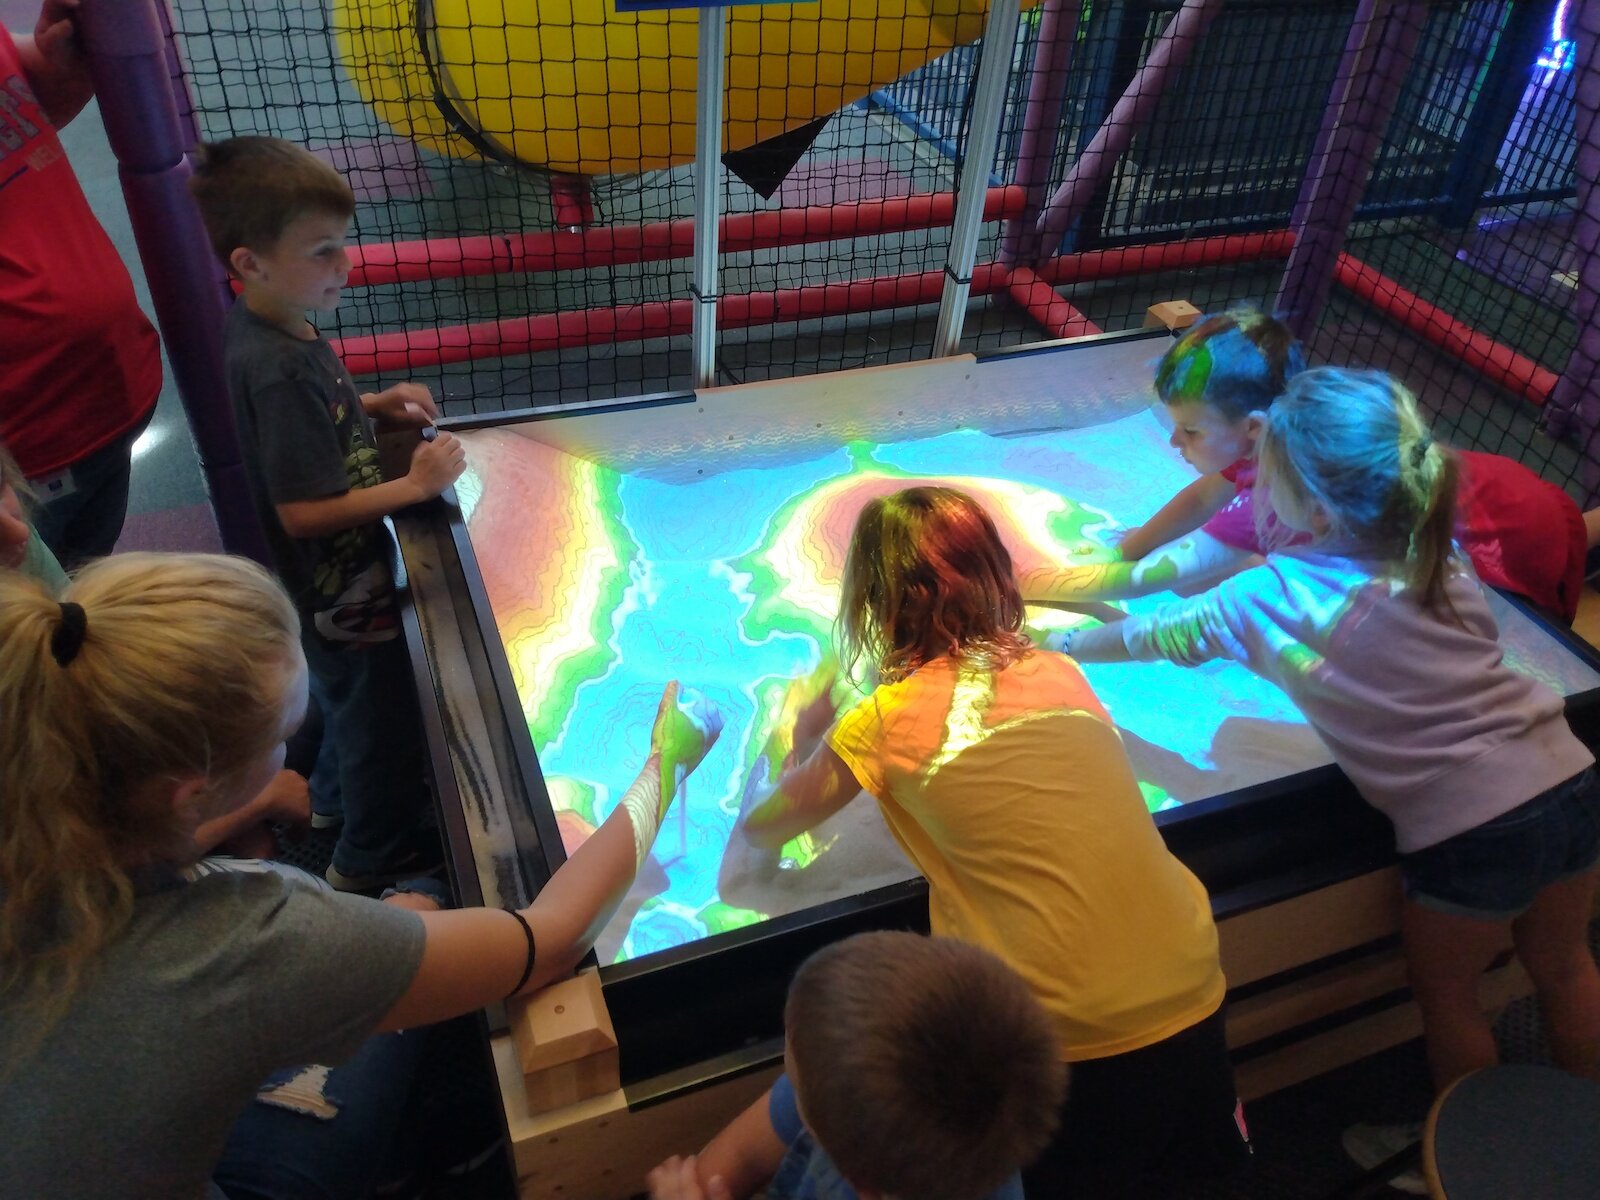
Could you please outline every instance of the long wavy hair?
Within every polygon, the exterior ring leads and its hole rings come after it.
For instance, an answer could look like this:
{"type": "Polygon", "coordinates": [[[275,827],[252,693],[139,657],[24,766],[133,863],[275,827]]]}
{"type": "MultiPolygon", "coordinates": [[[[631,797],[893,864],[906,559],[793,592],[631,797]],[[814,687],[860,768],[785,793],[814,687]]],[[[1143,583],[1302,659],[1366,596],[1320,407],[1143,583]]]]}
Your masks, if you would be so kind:
{"type": "Polygon", "coordinates": [[[1354,542],[1367,553],[1400,566],[1406,585],[1422,606],[1443,616],[1456,616],[1445,593],[1454,549],[1454,514],[1458,480],[1457,456],[1432,438],[1413,397],[1400,382],[1383,373],[1322,366],[1299,374],[1270,410],[1258,451],[1258,484],[1271,496],[1285,492],[1306,507],[1315,503],[1327,517],[1334,535],[1354,542]]]}
{"type": "Polygon", "coordinates": [[[899,681],[930,660],[948,655],[997,670],[1025,656],[1033,647],[1021,632],[1025,610],[1010,556],[989,513],[967,494],[945,487],[920,485],[868,502],[854,526],[844,570],[836,636],[842,670],[853,679],[856,663],[865,658],[885,683],[899,681]]]}
{"type": "Polygon", "coordinates": [[[69,585],[63,599],[83,608],[87,627],[78,652],[60,662],[51,646],[64,621],[63,607],[39,583],[16,572],[0,572],[0,996],[32,1009],[39,1036],[61,1015],[102,952],[125,926],[134,905],[129,869],[143,863],[184,863],[195,857],[191,823],[175,810],[172,791],[185,778],[206,780],[206,798],[228,796],[282,737],[287,692],[301,667],[297,616],[281,588],[260,567],[241,559],[212,555],[123,554],[89,564],[69,585]]]}

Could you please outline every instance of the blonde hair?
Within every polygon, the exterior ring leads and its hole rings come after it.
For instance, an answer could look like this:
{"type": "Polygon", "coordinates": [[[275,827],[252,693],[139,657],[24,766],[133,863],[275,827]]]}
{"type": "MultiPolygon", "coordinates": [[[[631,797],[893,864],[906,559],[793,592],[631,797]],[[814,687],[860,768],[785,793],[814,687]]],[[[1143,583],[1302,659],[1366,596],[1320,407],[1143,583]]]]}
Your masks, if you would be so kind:
{"type": "Polygon", "coordinates": [[[301,666],[297,616],[283,591],[262,568],[242,559],[210,555],[121,554],[89,564],[69,585],[61,603],[20,572],[0,572],[0,995],[35,1006],[43,1029],[58,1018],[106,945],[117,936],[133,910],[129,868],[144,863],[181,863],[193,857],[192,829],[174,809],[169,784],[200,777],[211,794],[223,795],[281,739],[286,692],[301,666]],[[82,607],[84,634],[76,652],[61,638],[74,604],[82,607]]]}
{"type": "Polygon", "coordinates": [[[879,932],[858,935],[821,950],[802,965],[791,986],[784,1016],[797,1100],[807,1124],[842,1175],[854,1185],[925,1200],[977,1200],[1040,1155],[1056,1127],[1066,1074],[1050,1020],[1023,980],[994,954],[950,938],[879,932]]]}
{"type": "Polygon", "coordinates": [[[1407,587],[1424,608],[1454,618],[1446,592],[1454,546],[1454,510],[1459,471],[1455,454],[1433,440],[1409,390],[1383,372],[1321,367],[1296,375],[1281,398],[1271,407],[1258,451],[1260,482],[1270,496],[1280,491],[1321,508],[1336,535],[1354,540],[1365,552],[1401,565],[1407,587]]]}
{"type": "Polygon", "coordinates": [[[886,683],[901,679],[927,662],[948,654],[999,670],[1029,653],[1033,646],[1022,633],[1024,606],[1009,554],[990,515],[969,495],[944,486],[912,487],[868,502],[858,517],[847,553],[836,632],[841,667],[848,676],[865,656],[886,683]]]}

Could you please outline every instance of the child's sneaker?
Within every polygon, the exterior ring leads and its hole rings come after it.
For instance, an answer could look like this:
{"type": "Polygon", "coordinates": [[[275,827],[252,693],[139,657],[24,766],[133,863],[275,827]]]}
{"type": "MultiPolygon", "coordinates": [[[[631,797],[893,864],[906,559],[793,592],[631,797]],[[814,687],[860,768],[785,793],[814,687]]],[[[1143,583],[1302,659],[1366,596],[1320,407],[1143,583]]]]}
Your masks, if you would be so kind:
{"type": "Polygon", "coordinates": [[[1428,1190],[1419,1165],[1424,1122],[1417,1121],[1384,1125],[1358,1124],[1345,1129],[1340,1137],[1347,1156],[1366,1172],[1394,1159],[1401,1159],[1393,1164],[1398,1172],[1387,1181],[1390,1187],[1407,1194],[1427,1196],[1428,1190]]]}
{"type": "Polygon", "coordinates": [[[394,865],[368,874],[348,875],[332,863],[326,868],[325,877],[328,883],[341,892],[364,893],[375,892],[403,881],[430,874],[443,866],[443,852],[435,843],[413,851],[394,865]]]}

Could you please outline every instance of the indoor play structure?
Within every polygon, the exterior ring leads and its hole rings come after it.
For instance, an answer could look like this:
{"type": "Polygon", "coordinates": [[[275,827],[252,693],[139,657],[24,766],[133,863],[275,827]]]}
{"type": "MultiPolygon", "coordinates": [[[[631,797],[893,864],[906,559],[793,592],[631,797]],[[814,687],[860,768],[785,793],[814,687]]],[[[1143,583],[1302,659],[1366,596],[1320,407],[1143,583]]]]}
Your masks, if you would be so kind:
{"type": "Polygon", "coordinates": [[[1513,453],[1579,492],[1593,493],[1591,384],[1599,357],[1593,270],[1591,93],[1593,4],[1561,0],[1317,0],[1053,0],[1015,13],[972,45],[990,14],[982,4],[755,6],[722,11],[725,114],[714,139],[729,166],[684,164],[698,58],[693,11],[617,16],[608,5],[253,0],[88,2],[85,26],[167,339],[229,542],[249,537],[226,413],[214,400],[217,304],[197,311],[194,295],[224,296],[182,191],[186,155],[199,138],[268,131],[308,143],[349,173],[358,194],[356,268],[334,332],[353,370],[430,381],[452,414],[819,371],[1138,325],[1150,301],[1182,296],[1204,307],[1249,299],[1285,310],[1320,358],[1398,370],[1461,443],[1513,453]],[[717,192],[716,252],[695,263],[694,207],[717,192]],[[715,364],[690,346],[698,308],[715,320],[715,364]]]}
{"type": "MultiPolygon", "coordinates": [[[[739,1109],[770,1076],[783,981],[808,949],[857,928],[924,920],[925,897],[879,829],[818,829],[765,864],[740,856],[727,834],[785,713],[783,684],[821,658],[843,517],[861,496],[912,479],[957,476],[999,510],[1013,541],[1042,553],[1139,519],[1180,481],[1148,406],[1148,376],[1168,331],[1140,328],[1158,302],[1253,303],[1282,311],[1319,360],[1384,367],[1417,390],[1441,439],[1516,456],[1587,503],[1600,499],[1600,129],[1600,0],[952,0],[774,5],[618,15],[611,0],[82,0],[81,24],[164,336],[230,549],[258,548],[219,369],[227,295],[184,188],[200,139],[264,132],[303,142],[347,173],[357,196],[350,287],[329,331],[354,373],[429,383],[472,460],[452,501],[397,520],[410,642],[456,883],[468,903],[525,900],[616,799],[606,751],[663,674],[698,677],[735,719],[588,972],[491,1024],[520,1189],[525,1196],[626,1196],[645,1167],[739,1109]]],[[[1244,1088],[1255,1095],[1415,1031],[1392,936],[1394,879],[1386,828],[1350,794],[1281,696],[1223,673],[1098,679],[1168,841],[1216,898],[1244,1088]]],[[[1516,607],[1498,607],[1511,659],[1561,689],[1584,736],[1600,740],[1600,663],[1516,607]]],[[[1507,967],[1485,985],[1501,998],[1527,986],[1507,967]]]]}
{"type": "MultiPolygon", "coordinates": [[[[486,155],[556,172],[591,176],[685,164],[694,158],[697,16],[693,7],[649,12],[618,11],[611,0],[545,0],[532,6],[450,0],[419,6],[387,0],[338,0],[331,15],[338,52],[357,90],[389,126],[443,154],[486,155]]],[[[724,149],[737,150],[776,137],[857,101],[981,33],[985,5],[976,1],[867,4],[823,0],[774,9],[734,8],[729,12],[724,149]]]]}

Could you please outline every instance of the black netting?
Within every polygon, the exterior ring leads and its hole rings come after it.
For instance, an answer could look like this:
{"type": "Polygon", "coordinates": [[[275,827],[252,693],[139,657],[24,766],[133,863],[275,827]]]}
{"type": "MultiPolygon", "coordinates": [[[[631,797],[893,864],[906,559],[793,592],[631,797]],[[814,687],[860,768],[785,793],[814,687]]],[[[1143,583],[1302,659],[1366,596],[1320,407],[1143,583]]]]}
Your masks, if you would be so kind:
{"type": "Polygon", "coordinates": [[[1570,310],[1575,290],[1575,59],[1570,30],[1559,27],[1567,6],[1550,3],[1476,3],[1435,6],[1408,66],[1361,208],[1347,231],[1339,278],[1355,287],[1336,287],[1312,337],[1315,358],[1385,368],[1408,382],[1434,420],[1436,431],[1457,445],[1511,455],[1583,498],[1590,486],[1579,479],[1578,435],[1559,442],[1540,429],[1543,410],[1572,350],[1576,333],[1570,310]]]}
{"type": "MultiPolygon", "coordinates": [[[[1550,402],[1596,299],[1581,277],[1596,247],[1575,182],[1581,154],[1594,155],[1593,106],[1581,113],[1577,81],[1594,68],[1573,7],[1550,0],[1449,0],[1360,6],[1353,0],[1052,0],[1024,11],[1010,69],[962,344],[978,349],[1141,323],[1150,303],[1182,297],[1204,308],[1295,301],[1316,359],[1383,366],[1406,378],[1452,441],[1515,455],[1581,495],[1595,483],[1581,473],[1600,338],[1550,402]],[[1311,216],[1286,281],[1292,219],[1311,216]],[[1111,140],[1102,171],[1081,156],[1111,140]]],[[[175,0],[174,21],[204,137],[267,132],[308,144],[347,173],[359,196],[355,230],[374,282],[351,289],[334,322],[348,361],[430,381],[453,413],[688,386],[695,14],[618,17],[609,0],[529,4],[452,0],[175,0]]],[[[927,357],[931,346],[983,46],[981,4],[929,5],[941,15],[878,17],[872,7],[827,0],[817,5],[742,8],[730,18],[718,377],[731,382],[927,357]]]]}

